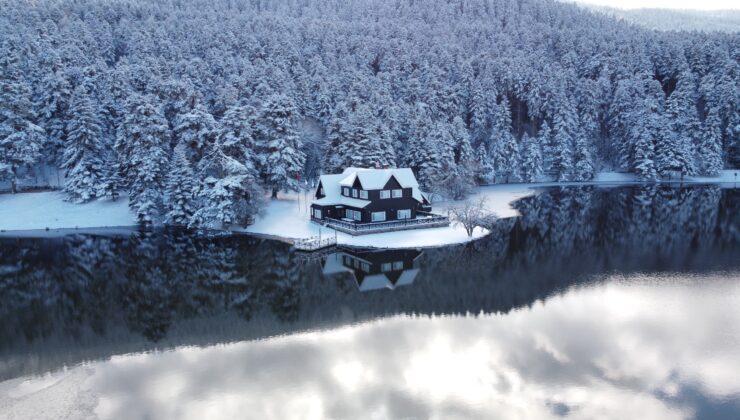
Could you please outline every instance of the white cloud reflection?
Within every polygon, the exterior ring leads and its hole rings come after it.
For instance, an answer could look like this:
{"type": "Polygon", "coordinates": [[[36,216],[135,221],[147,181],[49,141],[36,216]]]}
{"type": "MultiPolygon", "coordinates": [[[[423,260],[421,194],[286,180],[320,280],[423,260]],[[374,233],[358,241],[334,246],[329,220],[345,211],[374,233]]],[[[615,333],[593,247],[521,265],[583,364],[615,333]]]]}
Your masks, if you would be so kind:
{"type": "MultiPolygon", "coordinates": [[[[339,329],[203,348],[180,348],[170,352],[128,355],[61,373],[63,380],[43,378],[10,381],[0,385],[0,413],[33,414],[32,418],[45,418],[33,409],[43,400],[80,401],[96,398],[96,404],[81,404],[76,410],[92,410],[101,419],[195,419],[218,418],[299,419],[364,419],[571,418],[576,419],[615,418],[681,419],[695,417],[694,408],[679,396],[689,386],[713,401],[740,399],[740,378],[735,367],[740,366],[740,278],[736,275],[694,281],[684,278],[622,282],[610,281],[592,287],[575,289],[541,303],[503,315],[439,317],[396,317],[339,329]],[[30,393],[8,395],[20,386],[35,391],[30,393]],[[34,380],[53,384],[45,388],[33,387],[34,380]]],[[[80,411],[66,411],[76,418],[84,417],[80,411]]],[[[53,411],[56,419],[65,417],[53,411]]]]}

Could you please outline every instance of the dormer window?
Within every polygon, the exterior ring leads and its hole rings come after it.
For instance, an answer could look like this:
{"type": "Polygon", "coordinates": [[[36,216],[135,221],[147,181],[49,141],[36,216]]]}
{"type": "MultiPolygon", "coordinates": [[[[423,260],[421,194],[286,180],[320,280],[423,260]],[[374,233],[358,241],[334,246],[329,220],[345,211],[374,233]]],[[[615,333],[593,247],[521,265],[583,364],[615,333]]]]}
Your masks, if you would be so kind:
{"type": "Polygon", "coordinates": [[[363,199],[368,199],[368,191],[364,190],[360,190],[360,198],[363,199]]]}
{"type": "Polygon", "coordinates": [[[352,189],[352,196],[355,198],[359,197],[358,196],[358,190],[356,189],[352,189]]]}
{"type": "Polygon", "coordinates": [[[395,189],[393,190],[392,191],[392,197],[395,198],[401,198],[403,194],[401,189],[395,189]]]}
{"type": "Polygon", "coordinates": [[[321,196],[325,195],[324,192],[324,190],[322,186],[320,189],[319,187],[319,195],[323,195],[321,196]]]}
{"type": "Polygon", "coordinates": [[[348,196],[349,196],[349,188],[347,187],[343,187],[343,195],[348,196]]]}
{"type": "Polygon", "coordinates": [[[391,191],[389,190],[381,190],[380,193],[380,198],[383,199],[387,199],[391,198],[391,191]]]}

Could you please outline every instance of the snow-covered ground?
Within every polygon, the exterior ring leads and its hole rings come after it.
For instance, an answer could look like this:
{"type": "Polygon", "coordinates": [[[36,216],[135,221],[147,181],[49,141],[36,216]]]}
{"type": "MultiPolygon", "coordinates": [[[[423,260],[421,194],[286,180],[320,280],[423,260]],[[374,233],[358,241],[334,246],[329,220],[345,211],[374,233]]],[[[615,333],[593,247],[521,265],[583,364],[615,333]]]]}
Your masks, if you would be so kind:
{"type": "Polygon", "coordinates": [[[483,229],[476,229],[472,237],[468,237],[462,226],[455,226],[411,230],[355,236],[335,231],[311,222],[306,204],[303,197],[299,200],[295,194],[287,197],[270,201],[263,215],[257,218],[256,222],[243,230],[247,232],[289,239],[309,238],[321,235],[323,237],[336,235],[339,244],[363,247],[388,248],[406,248],[427,247],[466,242],[483,236],[489,232],[483,229]]]}
{"type": "Polygon", "coordinates": [[[75,204],[64,201],[64,193],[57,191],[50,192],[39,192],[12,194],[0,194],[0,230],[15,231],[56,229],[93,228],[129,226],[136,225],[135,217],[129,210],[127,197],[122,197],[114,202],[107,200],[98,200],[84,204],[75,204]]]}
{"type": "MultiPolygon", "coordinates": [[[[65,202],[63,192],[38,192],[36,193],[0,194],[0,232],[16,235],[50,229],[46,234],[65,234],[60,229],[79,229],[105,232],[116,227],[132,226],[136,224],[135,218],[128,208],[128,201],[125,196],[115,202],[100,200],[81,205],[65,202]]],[[[276,200],[270,200],[262,216],[257,217],[256,223],[242,231],[288,239],[294,239],[318,236],[333,236],[335,231],[310,222],[307,206],[311,196],[303,194],[287,194],[276,200]]],[[[485,236],[486,230],[477,229],[471,239],[462,227],[454,224],[450,227],[413,230],[358,236],[337,233],[337,239],[340,244],[368,247],[426,247],[465,242],[485,236]]],[[[484,197],[488,208],[501,218],[518,216],[516,210],[510,206],[513,202],[523,197],[534,194],[540,188],[567,185],[582,185],[582,183],[567,183],[545,182],[544,183],[495,185],[478,188],[474,197],[484,197]]],[[[632,174],[605,172],[599,174],[591,184],[604,186],[640,183],[632,174]]],[[[727,170],[718,178],[686,178],[683,183],[723,183],[731,187],[740,181],[740,170],[727,170]]],[[[443,202],[434,204],[434,212],[444,214],[453,202],[443,202]]]]}

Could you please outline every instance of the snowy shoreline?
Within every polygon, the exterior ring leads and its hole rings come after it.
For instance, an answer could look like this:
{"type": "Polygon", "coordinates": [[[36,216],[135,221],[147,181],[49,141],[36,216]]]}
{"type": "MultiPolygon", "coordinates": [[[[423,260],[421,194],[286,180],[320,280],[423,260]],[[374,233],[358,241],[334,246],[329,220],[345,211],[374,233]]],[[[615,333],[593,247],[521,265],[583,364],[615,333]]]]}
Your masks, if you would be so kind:
{"type": "MultiPolygon", "coordinates": [[[[64,193],[57,191],[0,195],[0,237],[51,237],[77,233],[114,234],[126,234],[137,228],[134,215],[129,211],[127,198],[123,197],[115,202],[100,200],[85,204],[74,204],[63,201],[64,193]]],[[[298,239],[319,236],[335,236],[335,231],[311,222],[308,215],[311,194],[289,193],[276,200],[270,200],[263,213],[257,217],[255,223],[243,229],[230,229],[231,233],[245,233],[288,242],[298,239]]],[[[357,236],[336,232],[337,242],[341,245],[375,248],[421,248],[463,243],[482,238],[489,233],[483,229],[476,229],[472,237],[468,237],[463,228],[453,222],[449,227],[422,229],[357,236]]],[[[484,198],[489,209],[500,218],[516,217],[519,213],[511,206],[514,202],[524,197],[536,194],[539,189],[563,186],[579,186],[616,187],[625,185],[648,184],[653,183],[640,181],[630,174],[600,172],[592,182],[552,182],[500,184],[478,187],[471,198],[484,198]]],[[[733,188],[737,187],[735,174],[740,172],[735,170],[727,170],[718,178],[686,178],[682,184],[720,184],[724,187],[733,188]]],[[[444,214],[456,202],[439,202],[434,204],[434,212],[444,214]]],[[[656,182],[656,184],[680,184],[681,180],[656,182]]]]}

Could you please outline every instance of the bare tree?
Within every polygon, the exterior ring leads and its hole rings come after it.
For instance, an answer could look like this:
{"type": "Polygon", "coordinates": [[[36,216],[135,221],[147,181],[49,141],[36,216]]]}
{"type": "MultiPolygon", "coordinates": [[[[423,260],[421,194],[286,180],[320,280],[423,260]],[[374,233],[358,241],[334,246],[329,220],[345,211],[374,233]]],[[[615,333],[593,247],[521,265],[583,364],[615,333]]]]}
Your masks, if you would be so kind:
{"type": "Polygon", "coordinates": [[[487,208],[484,197],[476,199],[469,199],[464,201],[457,206],[451,207],[449,210],[453,220],[463,225],[469,237],[472,236],[473,232],[476,227],[490,228],[498,218],[487,208]]]}

